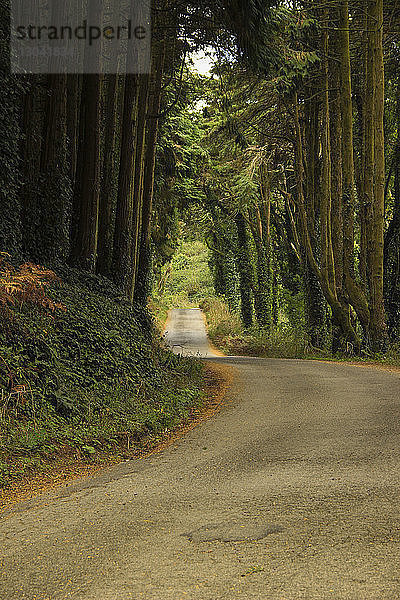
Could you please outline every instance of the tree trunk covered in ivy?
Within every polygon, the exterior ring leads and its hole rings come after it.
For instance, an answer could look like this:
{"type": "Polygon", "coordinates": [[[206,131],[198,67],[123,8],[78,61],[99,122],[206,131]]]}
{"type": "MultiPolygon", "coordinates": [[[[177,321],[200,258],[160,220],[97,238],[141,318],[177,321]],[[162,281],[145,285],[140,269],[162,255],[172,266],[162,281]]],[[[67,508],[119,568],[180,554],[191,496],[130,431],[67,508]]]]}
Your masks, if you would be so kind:
{"type": "Polygon", "coordinates": [[[136,302],[144,303],[150,291],[151,247],[151,219],[153,203],[156,150],[159,127],[162,93],[162,82],[164,71],[166,55],[166,38],[156,44],[153,71],[155,74],[153,88],[150,93],[148,118],[146,136],[146,149],[144,157],[143,192],[140,233],[138,253],[136,283],[135,288],[131,291],[136,302]]]}
{"type": "Polygon", "coordinates": [[[271,240],[270,237],[270,204],[271,202],[269,190],[265,188],[263,191],[263,197],[262,201],[265,214],[262,219],[260,207],[256,207],[249,219],[251,231],[256,251],[256,285],[254,291],[254,305],[255,313],[258,324],[262,327],[270,328],[272,320],[271,307],[271,276],[270,253],[271,240]]]}
{"type": "Polygon", "coordinates": [[[296,201],[298,216],[300,235],[304,256],[318,281],[325,298],[331,309],[333,322],[341,330],[343,337],[354,345],[356,352],[360,352],[360,342],[350,320],[350,316],[348,312],[338,299],[334,285],[329,276],[330,270],[325,270],[323,273],[317,261],[315,252],[312,243],[312,238],[313,228],[311,232],[307,212],[307,207],[304,196],[304,153],[302,141],[302,133],[300,117],[300,110],[297,93],[293,98],[295,133],[295,140],[294,144],[295,156],[296,186],[296,201]]]}
{"type": "Polygon", "coordinates": [[[396,103],[397,138],[395,144],[392,162],[392,167],[394,184],[393,195],[393,214],[385,238],[385,253],[384,257],[385,277],[385,301],[388,318],[388,324],[392,339],[396,339],[400,332],[400,77],[398,75],[396,89],[397,96],[396,103]]]}
{"type": "Polygon", "coordinates": [[[279,296],[278,273],[278,265],[275,263],[272,269],[272,301],[271,299],[272,324],[275,329],[279,325],[279,296]]]}
{"type": "Polygon", "coordinates": [[[266,250],[259,242],[256,246],[257,259],[256,266],[257,285],[254,294],[254,305],[255,313],[258,324],[262,327],[271,328],[271,282],[269,258],[266,250]]]}
{"type": "Polygon", "coordinates": [[[63,74],[56,74],[47,76],[47,96],[41,157],[41,176],[39,196],[41,205],[40,226],[40,260],[64,259],[68,256],[69,246],[69,217],[71,210],[72,190],[71,175],[68,164],[67,129],[67,76],[63,74]]]}
{"type": "MultiPolygon", "coordinates": [[[[5,103],[4,101],[0,108],[1,121],[3,125],[3,130],[0,139],[0,201],[1,207],[0,230],[0,252],[6,252],[16,256],[20,256],[22,243],[20,220],[21,212],[21,206],[19,201],[21,181],[18,172],[19,161],[18,156],[18,147],[20,140],[20,134],[18,108],[20,101],[20,91],[17,86],[16,78],[6,75],[7,71],[6,65],[0,63],[0,88],[13,88],[5,103]]],[[[0,50],[5,41],[1,35],[0,50]]],[[[1,53],[0,62],[4,59],[5,55],[1,53]]],[[[0,24],[2,30],[4,24],[0,24]]]]}
{"type": "Polygon", "coordinates": [[[146,167],[145,160],[145,156],[146,143],[150,143],[146,135],[146,128],[149,105],[149,92],[150,78],[149,74],[139,75],[139,85],[138,108],[135,150],[134,186],[133,197],[132,237],[131,260],[131,267],[132,271],[130,285],[129,295],[131,300],[133,300],[138,274],[138,268],[141,237],[141,227],[143,200],[145,171],[146,167]]]}
{"type": "Polygon", "coordinates": [[[225,248],[224,255],[223,266],[222,264],[224,283],[224,290],[223,294],[228,304],[229,309],[233,312],[238,311],[240,302],[239,300],[238,285],[238,276],[237,267],[235,259],[235,253],[231,245],[225,248]]]}
{"type": "Polygon", "coordinates": [[[315,275],[306,258],[303,263],[305,265],[303,274],[305,301],[305,316],[307,337],[309,342],[312,347],[321,349],[326,347],[327,341],[327,317],[326,302],[318,279],[315,275]]]}
{"type": "Polygon", "coordinates": [[[22,137],[20,150],[23,185],[21,191],[21,217],[23,256],[28,259],[39,261],[40,257],[41,239],[40,225],[43,207],[39,193],[41,178],[41,150],[43,141],[44,113],[44,107],[46,103],[46,90],[43,77],[26,76],[26,83],[27,89],[22,100],[22,108],[21,123],[22,137]]]}
{"type": "Polygon", "coordinates": [[[252,291],[253,287],[252,264],[251,265],[246,222],[242,212],[238,212],[235,218],[235,222],[237,233],[238,242],[237,255],[237,265],[239,276],[241,304],[241,314],[243,322],[246,328],[252,327],[253,321],[253,295],[252,291]]]}
{"type": "Polygon", "coordinates": [[[233,312],[238,311],[240,306],[239,281],[236,259],[237,250],[237,244],[236,229],[232,222],[230,217],[222,216],[218,210],[213,208],[211,213],[212,221],[212,229],[211,236],[212,242],[208,244],[211,252],[210,266],[213,273],[214,287],[217,294],[225,299],[229,308],[233,312]]]}
{"type": "Polygon", "coordinates": [[[130,289],[131,273],[132,217],[132,193],[134,166],[134,148],[138,86],[138,76],[133,74],[127,74],[125,80],[124,103],[122,121],[121,157],[120,162],[118,192],[114,236],[112,270],[114,281],[128,294],[130,289]]]}
{"type": "Polygon", "coordinates": [[[121,79],[117,74],[107,76],[105,115],[104,148],[104,154],[102,164],[102,170],[99,211],[99,229],[96,271],[105,276],[111,278],[111,267],[112,261],[114,216],[116,201],[116,187],[118,176],[118,165],[120,157],[118,153],[118,139],[121,130],[119,117],[121,92],[121,79]]]}
{"type": "Polygon", "coordinates": [[[69,161],[71,182],[75,184],[78,156],[79,134],[80,104],[80,99],[82,88],[82,75],[74,74],[69,74],[67,77],[67,132],[69,148],[69,161]]]}
{"type": "Polygon", "coordinates": [[[80,116],[80,128],[78,154],[78,166],[75,185],[75,206],[76,210],[71,251],[71,259],[73,264],[78,265],[86,270],[94,272],[97,254],[99,201],[100,189],[100,122],[101,80],[100,75],[91,74],[83,76],[80,116]]]}

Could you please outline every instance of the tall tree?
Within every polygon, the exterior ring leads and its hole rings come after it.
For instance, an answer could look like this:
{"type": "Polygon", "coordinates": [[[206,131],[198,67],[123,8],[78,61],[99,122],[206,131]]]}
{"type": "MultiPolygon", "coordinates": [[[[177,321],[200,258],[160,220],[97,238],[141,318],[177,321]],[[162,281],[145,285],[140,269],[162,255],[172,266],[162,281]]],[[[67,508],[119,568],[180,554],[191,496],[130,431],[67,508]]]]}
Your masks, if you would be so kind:
{"type": "Polygon", "coordinates": [[[80,129],[77,162],[78,166],[75,185],[75,209],[76,209],[71,251],[71,259],[74,265],[78,265],[87,270],[94,272],[96,263],[97,251],[100,184],[100,128],[101,116],[100,112],[101,92],[101,76],[97,74],[86,74],[83,78],[80,112],[80,129]]]}
{"type": "Polygon", "coordinates": [[[115,225],[113,249],[113,264],[112,268],[114,281],[123,288],[126,294],[130,294],[130,284],[132,276],[131,251],[132,243],[132,230],[133,200],[132,196],[134,169],[134,147],[137,105],[138,89],[138,74],[127,74],[125,79],[124,102],[122,120],[121,156],[120,163],[115,225]]]}
{"type": "Polygon", "coordinates": [[[135,287],[132,291],[136,301],[144,302],[150,290],[149,279],[151,260],[151,219],[153,202],[156,149],[158,136],[162,95],[162,85],[165,63],[167,44],[167,40],[164,33],[163,38],[157,42],[154,47],[153,70],[154,75],[153,84],[150,96],[146,136],[146,149],[144,159],[143,188],[143,193],[137,267],[137,278],[135,287]]]}
{"type": "MultiPolygon", "coordinates": [[[[91,48],[86,48],[84,69],[90,70],[83,77],[80,105],[79,139],[77,157],[77,168],[74,193],[74,219],[72,225],[71,262],[89,271],[94,272],[97,258],[98,227],[100,192],[100,149],[102,76],[100,75],[101,61],[101,52],[97,54],[96,59],[97,65],[93,63],[91,48]],[[90,56],[90,64],[86,64],[86,59],[90,56]]],[[[95,0],[88,0],[88,22],[102,23],[103,10],[102,3],[95,0]]]]}
{"type": "Polygon", "coordinates": [[[116,184],[119,172],[118,167],[120,158],[118,141],[121,135],[121,100],[123,96],[123,78],[116,74],[107,76],[105,111],[104,152],[102,167],[99,214],[99,228],[96,271],[100,274],[111,278],[112,253],[113,249],[113,215],[115,211],[116,199],[116,184]]]}

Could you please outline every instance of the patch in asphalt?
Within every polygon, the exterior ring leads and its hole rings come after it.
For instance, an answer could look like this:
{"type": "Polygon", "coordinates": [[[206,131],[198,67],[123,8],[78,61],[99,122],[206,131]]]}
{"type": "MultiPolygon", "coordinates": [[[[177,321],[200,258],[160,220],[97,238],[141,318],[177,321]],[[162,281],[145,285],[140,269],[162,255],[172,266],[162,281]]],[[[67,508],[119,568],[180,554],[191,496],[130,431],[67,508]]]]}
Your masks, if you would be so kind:
{"type": "Polygon", "coordinates": [[[228,542],[253,541],[257,541],[262,539],[269,535],[276,533],[280,533],[285,530],[280,525],[260,525],[248,524],[220,523],[218,524],[209,524],[201,527],[195,531],[183,534],[183,537],[187,537],[191,542],[209,542],[213,541],[228,542]]]}

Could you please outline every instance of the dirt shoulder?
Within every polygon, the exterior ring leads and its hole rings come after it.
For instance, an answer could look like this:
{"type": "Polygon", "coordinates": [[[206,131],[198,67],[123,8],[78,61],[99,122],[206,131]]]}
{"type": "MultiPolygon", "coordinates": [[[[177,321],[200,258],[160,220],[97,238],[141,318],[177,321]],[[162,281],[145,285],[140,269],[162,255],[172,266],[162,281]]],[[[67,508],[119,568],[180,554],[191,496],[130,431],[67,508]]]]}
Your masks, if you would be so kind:
{"type": "Polygon", "coordinates": [[[375,368],[386,372],[390,372],[394,374],[400,375],[400,366],[393,364],[370,361],[366,362],[353,360],[338,360],[333,358],[331,359],[316,359],[320,362],[326,363],[327,362],[335,364],[354,366],[364,368],[375,368]]]}

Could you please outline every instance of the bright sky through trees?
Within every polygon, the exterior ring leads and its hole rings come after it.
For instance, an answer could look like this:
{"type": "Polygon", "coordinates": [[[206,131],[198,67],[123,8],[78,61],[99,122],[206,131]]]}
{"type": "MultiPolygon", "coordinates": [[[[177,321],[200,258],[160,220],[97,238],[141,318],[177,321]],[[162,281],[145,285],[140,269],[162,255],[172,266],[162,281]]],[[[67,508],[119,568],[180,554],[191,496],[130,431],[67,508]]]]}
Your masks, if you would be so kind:
{"type": "Polygon", "coordinates": [[[210,55],[209,51],[205,52],[203,51],[199,51],[192,54],[192,57],[194,68],[200,75],[210,75],[210,70],[212,66],[214,61],[210,55]]]}

